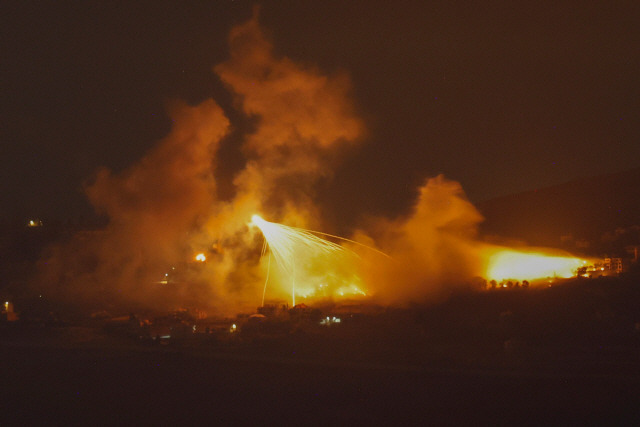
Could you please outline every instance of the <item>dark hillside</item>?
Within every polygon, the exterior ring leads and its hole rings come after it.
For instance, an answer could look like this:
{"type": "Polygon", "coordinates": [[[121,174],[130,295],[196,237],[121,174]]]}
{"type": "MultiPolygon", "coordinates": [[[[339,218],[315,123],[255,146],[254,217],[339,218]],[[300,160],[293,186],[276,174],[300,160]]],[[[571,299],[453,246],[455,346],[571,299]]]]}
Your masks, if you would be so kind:
{"type": "Polygon", "coordinates": [[[564,184],[494,199],[478,204],[478,208],[486,218],[480,230],[486,235],[495,235],[507,238],[521,239],[532,245],[552,246],[596,252],[610,250],[614,246],[622,246],[626,244],[636,244],[640,223],[640,168],[619,173],[579,179],[564,184]]]}

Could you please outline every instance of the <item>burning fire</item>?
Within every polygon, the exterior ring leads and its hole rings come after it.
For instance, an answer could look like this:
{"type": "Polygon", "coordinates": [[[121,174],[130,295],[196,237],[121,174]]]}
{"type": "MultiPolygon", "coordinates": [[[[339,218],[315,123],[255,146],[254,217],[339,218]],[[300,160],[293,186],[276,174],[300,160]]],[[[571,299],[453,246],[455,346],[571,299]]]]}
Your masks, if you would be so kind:
{"type": "Polygon", "coordinates": [[[587,260],[569,256],[550,255],[539,252],[528,252],[505,248],[500,249],[495,249],[489,256],[485,275],[486,279],[499,281],[506,280],[526,280],[530,281],[549,278],[569,278],[575,276],[579,268],[587,265],[587,260]]]}
{"type": "MultiPolygon", "coordinates": [[[[373,295],[381,305],[430,300],[477,275],[489,280],[532,280],[548,277],[569,277],[586,262],[575,257],[496,247],[489,248],[475,238],[482,216],[466,197],[460,184],[440,176],[424,181],[411,212],[393,219],[370,217],[349,239],[268,221],[253,212],[270,211],[282,222],[301,224],[319,222],[321,212],[312,191],[341,159],[345,148],[361,143],[365,128],[350,97],[349,79],[345,75],[326,76],[317,69],[277,56],[256,17],[232,30],[230,36],[230,58],[213,69],[237,99],[241,114],[257,118],[256,129],[244,136],[240,152],[246,155],[245,167],[233,174],[233,198],[219,198],[217,177],[227,173],[217,152],[232,126],[224,111],[212,98],[194,106],[178,102],[170,111],[173,127],[170,133],[140,161],[121,173],[101,168],[86,189],[91,204],[110,219],[105,231],[90,236],[80,235],[52,251],[42,275],[42,283],[65,284],[55,289],[65,291],[72,300],[103,299],[103,289],[111,290],[115,301],[125,296],[144,305],[173,307],[177,295],[190,304],[204,304],[208,310],[229,314],[254,307],[262,295],[263,305],[266,292],[287,298],[295,305],[297,298],[349,298],[373,295]],[[177,280],[164,269],[180,260],[200,261],[198,268],[185,268],[177,280]],[[257,230],[264,236],[260,261],[255,258],[257,230]],[[210,250],[195,254],[191,248],[206,248],[210,250]],[[159,293],[157,283],[171,285],[159,293]],[[248,218],[251,232],[245,232],[248,218]]],[[[41,220],[30,220],[27,226],[42,226],[41,220]]]]}
{"type": "MultiPolygon", "coordinates": [[[[251,217],[250,226],[259,228],[265,238],[261,255],[267,257],[266,275],[263,291],[263,303],[270,278],[290,293],[293,306],[297,296],[307,298],[367,296],[366,285],[357,273],[357,261],[362,258],[350,250],[317,235],[323,235],[349,242],[358,243],[348,239],[270,222],[256,214],[251,217]],[[271,262],[272,258],[277,268],[277,274],[271,274],[271,262]]],[[[479,274],[488,280],[502,281],[511,280],[532,282],[552,278],[568,278],[576,276],[578,269],[587,265],[589,261],[566,254],[559,255],[546,250],[529,251],[498,247],[485,248],[476,252],[477,258],[484,258],[486,266],[484,273],[479,274]]]]}
{"type": "MultiPolygon", "coordinates": [[[[366,287],[357,271],[355,260],[361,258],[352,251],[318,236],[319,234],[354,243],[359,243],[348,239],[270,222],[256,214],[251,217],[250,226],[259,228],[265,238],[261,255],[268,257],[263,295],[263,303],[271,271],[271,258],[275,260],[278,277],[275,281],[283,288],[288,288],[294,306],[297,295],[307,298],[367,296],[366,287]]],[[[547,253],[543,250],[529,251],[507,248],[494,247],[478,251],[478,256],[486,258],[486,269],[482,276],[488,280],[503,281],[507,280],[534,281],[552,278],[568,278],[576,276],[578,269],[587,265],[588,261],[577,257],[547,253]]]]}
{"type": "MultiPolygon", "coordinates": [[[[353,266],[352,258],[357,257],[355,253],[337,244],[320,237],[315,234],[328,235],[324,233],[316,232],[266,221],[258,215],[254,214],[249,225],[257,227],[262,233],[265,239],[262,250],[263,257],[269,249],[266,276],[263,292],[263,305],[271,268],[271,259],[274,258],[278,271],[280,284],[291,289],[292,306],[295,306],[296,294],[304,297],[321,296],[327,296],[351,294],[365,294],[358,286],[352,283],[345,284],[342,279],[344,271],[339,272],[342,266],[353,266]]],[[[359,277],[352,273],[355,279],[359,281],[359,277]]],[[[337,236],[331,236],[339,239],[348,240],[337,236]]]]}

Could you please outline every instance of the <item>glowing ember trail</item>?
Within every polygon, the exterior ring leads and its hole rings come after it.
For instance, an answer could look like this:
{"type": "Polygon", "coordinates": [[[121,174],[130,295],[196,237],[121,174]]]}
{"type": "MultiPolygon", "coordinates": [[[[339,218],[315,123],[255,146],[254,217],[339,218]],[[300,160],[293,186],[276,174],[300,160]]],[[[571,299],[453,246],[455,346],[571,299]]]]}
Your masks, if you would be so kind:
{"type": "Polygon", "coordinates": [[[250,225],[254,225],[260,229],[265,239],[262,251],[263,256],[268,248],[270,252],[267,264],[267,273],[263,293],[262,303],[264,306],[264,298],[269,277],[271,258],[274,259],[281,275],[282,282],[290,283],[292,303],[295,307],[296,294],[310,296],[329,287],[329,282],[334,282],[335,294],[342,295],[346,293],[366,295],[358,286],[360,279],[352,271],[348,274],[344,275],[344,265],[353,266],[353,258],[358,258],[357,254],[337,244],[317,236],[316,234],[329,236],[346,241],[351,240],[323,233],[307,230],[266,221],[258,215],[253,215],[250,225]],[[339,276],[350,276],[350,283],[344,283],[345,279],[339,276]]]}
{"type": "Polygon", "coordinates": [[[587,265],[587,261],[579,258],[568,256],[551,255],[535,252],[523,252],[511,249],[499,249],[489,256],[486,275],[487,279],[499,281],[504,280],[526,280],[530,281],[538,279],[553,278],[569,278],[575,276],[579,268],[587,265]]]}

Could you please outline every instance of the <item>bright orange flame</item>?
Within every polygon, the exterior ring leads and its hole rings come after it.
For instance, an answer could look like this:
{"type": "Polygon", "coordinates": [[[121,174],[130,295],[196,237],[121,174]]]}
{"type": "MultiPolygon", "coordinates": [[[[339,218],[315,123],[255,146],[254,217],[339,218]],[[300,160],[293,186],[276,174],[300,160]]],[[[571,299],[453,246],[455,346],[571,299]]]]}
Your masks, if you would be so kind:
{"type": "Polygon", "coordinates": [[[495,280],[499,281],[512,279],[519,280],[526,280],[530,281],[534,280],[554,277],[561,278],[569,278],[576,275],[577,269],[586,265],[588,261],[578,258],[569,256],[549,255],[539,252],[526,252],[510,249],[499,249],[489,256],[486,272],[486,278],[489,280],[495,280]]]}
{"type": "Polygon", "coordinates": [[[195,258],[196,261],[204,262],[206,261],[206,257],[204,253],[200,253],[196,255],[195,258]]]}

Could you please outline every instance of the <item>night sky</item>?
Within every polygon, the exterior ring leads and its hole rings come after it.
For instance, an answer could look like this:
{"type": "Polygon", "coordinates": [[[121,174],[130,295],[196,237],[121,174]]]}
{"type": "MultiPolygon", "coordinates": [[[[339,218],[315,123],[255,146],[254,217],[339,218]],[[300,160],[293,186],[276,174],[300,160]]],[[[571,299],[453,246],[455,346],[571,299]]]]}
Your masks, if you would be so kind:
{"type": "MultiPolygon", "coordinates": [[[[369,131],[361,145],[348,153],[330,182],[320,183],[317,200],[336,216],[343,215],[347,223],[364,214],[396,215],[410,206],[423,179],[441,173],[460,182],[473,202],[560,183],[579,177],[621,171],[640,166],[640,7],[637,2],[531,2],[524,8],[511,1],[484,1],[471,6],[449,2],[313,1],[262,1],[260,18],[279,54],[320,68],[325,74],[349,73],[354,102],[369,131]]],[[[171,129],[164,107],[174,98],[196,103],[212,97],[224,108],[235,130],[222,146],[219,169],[221,192],[244,163],[239,147],[251,121],[233,108],[232,97],[211,69],[228,57],[227,39],[230,28],[251,18],[253,2],[224,0],[197,3],[150,1],[124,2],[37,2],[15,1],[4,4],[1,15],[0,205],[2,218],[74,219],[91,214],[81,188],[100,165],[119,171],[137,161],[171,129]]]]}

